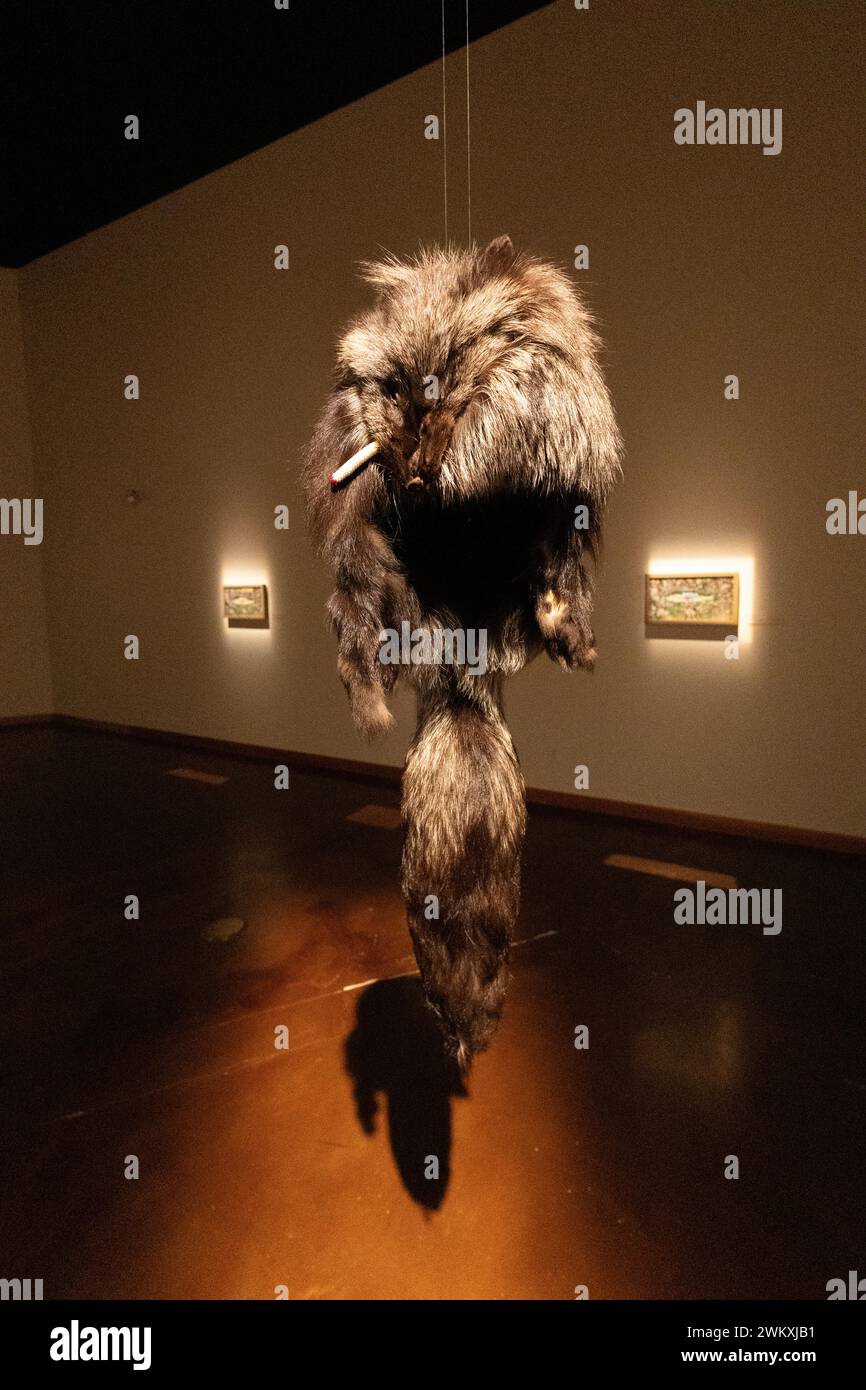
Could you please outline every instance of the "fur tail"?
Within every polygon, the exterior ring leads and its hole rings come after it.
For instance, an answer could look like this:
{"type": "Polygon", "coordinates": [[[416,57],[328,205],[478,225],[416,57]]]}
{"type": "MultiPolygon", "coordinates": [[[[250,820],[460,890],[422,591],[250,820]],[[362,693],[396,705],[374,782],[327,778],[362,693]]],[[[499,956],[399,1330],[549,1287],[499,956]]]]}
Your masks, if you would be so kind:
{"type": "Polygon", "coordinates": [[[418,728],[408,754],[403,783],[403,890],[407,905],[410,931],[427,999],[439,1018],[448,1051],[466,1071],[474,1054],[488,1046],[501,1015],[506,987],[510,935],[518,912],[520,857],[525,828],[524,786],[511,737],[503,719],[498,693],[486,688],[473,700],[455,694],[420,703],[418,728]]]}

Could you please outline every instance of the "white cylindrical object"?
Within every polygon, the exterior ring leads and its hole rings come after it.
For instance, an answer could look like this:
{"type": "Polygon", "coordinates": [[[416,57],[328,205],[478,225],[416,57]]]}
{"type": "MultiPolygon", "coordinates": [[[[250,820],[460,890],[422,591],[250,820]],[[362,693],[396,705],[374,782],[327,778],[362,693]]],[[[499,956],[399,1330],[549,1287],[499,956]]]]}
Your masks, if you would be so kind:
{"type": "Polygon", "coordinates": [[[338,468],[331,476],[330,483],[334,485],[341,483],[355,474],[377,453],[379,447],[377,441],[372,441],[360,449],[338,468]]]}

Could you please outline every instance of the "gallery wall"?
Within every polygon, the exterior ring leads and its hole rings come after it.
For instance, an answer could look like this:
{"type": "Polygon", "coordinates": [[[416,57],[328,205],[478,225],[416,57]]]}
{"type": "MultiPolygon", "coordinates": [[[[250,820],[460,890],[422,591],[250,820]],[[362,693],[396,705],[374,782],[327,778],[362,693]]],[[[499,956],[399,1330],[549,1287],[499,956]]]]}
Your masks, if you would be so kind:
{"type": "Polygon", "coordinates": [[[0,719],[47,714],[53,710],[42,573],[42,549],[38,542],[38,514],[33,505],[36,501],[18,289],[16,272],[0,267],[0,476],[0,495],[7,503],[30,501],[30,514],[8,512],[0,544],[0,719]]]}
{"type": "MultiPolygon", "coordinates": [[[[861,191],[847,175],[849,152],[863,143],[866,114],[846,68],[858,6],[801,7],[793,24],[789,5],[592,6],[583,12],[564,0],[477,43],[471,50],[471,220],[478,241],[507,231],[517,244],[570,268],[576,244],[589,246],[589,269],[571,271],[601,321],[608,375],[627,449],[624,478],[611,504],[595,617],[600,659],[594,676],[569,676],[541,660],[510,684],[508,713],[528,784],[569,793],[576,763],[588,765],[591,796],[852,834],[864,834],[864,538],[826,534],[826,500],[865,485],[862,428],[864,287],[861,191]],[[748,607],[736,661],[717,642],[650,639],[643,626],[643,575],[652,565],[740,568],[748,607]],[[674,110],[707,104],[783,108],[783,151],[674,144],[674,110]],[[739,376],[740,399],[724,399],[727,374],[739,376]]],[[[397,698],[398,727],[373,749],[352,730],[323,613],[330,579],[305,538],[298,461],[329,386],[336,332],[369,296],[354,267],[381,248],[403,254],[444,235],[443,142],[424,139],[425,115],[441,113],[441,69],[435,64],[193,185],[24,268],[19,277],[37,489],[46,498],[45,579],[56,710],[66,714],[399,765],[413,726],[409,695],[397,698]],[[220,613],[222,583],[267,582],[272,619],[268,631],[228,631],[220,613]],[[289,531],[273,528],[274,507],[290,506],[289,531]],[[139,636],[140,660],[123,659],[126,635],[139,636]],[[289,246],[290,269],[274,269],[274,246],[289,246]],[[124,378],[139,376],[140,400],[124,399],[124,378]]],[[[3,664],[20,672],[3,703],[23,713],[47,699],[36,557],[3,545],[26,624],[3,664]]],[[[447,67],[449,234],[467,239],[465,57],[456,53],[447,67]]],[[[13,414],[14,468],[27,466],[25,416],[13,414]]]]}

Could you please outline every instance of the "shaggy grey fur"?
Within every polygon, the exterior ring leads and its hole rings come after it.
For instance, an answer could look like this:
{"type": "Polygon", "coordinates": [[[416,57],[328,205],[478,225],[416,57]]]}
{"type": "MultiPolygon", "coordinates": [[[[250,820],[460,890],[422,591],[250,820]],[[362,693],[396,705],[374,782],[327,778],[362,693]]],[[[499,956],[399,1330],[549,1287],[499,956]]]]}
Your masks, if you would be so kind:
{"type": "Polygon", "coordinates": [[[621,442],[598,360],[598,341],[589,315],[570,280],[555,267],[516,251],[504,236],[479,251],[425,250],[412,262],[389,259],[363,267],[377,294],[375,306],[355,319],[339,342],[335,387],[313,434],[305,469],[311,530],[337,577],[328,608],[338,636],[338,666],[358,729],[372,737],[393,723],[385,698],[400,674],[409,676],[418,692],[418,722],[403,781],[403,888],[415,951],[428,1000],[440,1019],[447,1045],[464,1067],[489,1041],[503,1009],[509,938],[518,910],[520,857],[525,821],[523,780],[502,711],[502,683],[543,649],[564,668],[591,667],[596,656],[591,623],[592,585],[585,561],[597,552],[602,509],[620,469],[621,442]],[[485,629],[488,667],[483,675],[456,665],[390,666],[380,662],[380,632],[407,621],[413,629],[485,629]],[[374,462],[342,487],[331,489],[330,473],[371,439],[381,446],[374,462]],[[586,526],[576,527],[576,507],[586,507],[586,526]]]}

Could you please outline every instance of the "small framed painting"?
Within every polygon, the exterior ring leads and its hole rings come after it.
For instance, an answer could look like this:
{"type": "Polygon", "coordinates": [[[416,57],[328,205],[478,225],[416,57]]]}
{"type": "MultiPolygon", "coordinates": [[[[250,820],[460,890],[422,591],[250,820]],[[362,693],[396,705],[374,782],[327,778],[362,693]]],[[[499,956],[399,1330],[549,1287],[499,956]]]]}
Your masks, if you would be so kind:
{"type": "Polygon", "coordinates": [[[268,617],[267,588],[264,584],[256,586],[223,586],[223,612],[230,626],[241,625],[266,626],[268,617]]]}
{"type": "Polygon", "coordinates": [[[716,626],[737,627],[739,615],[739,576],[736,572],[683,575],[645,575],[645,621],[647,625],[674,624],[681,626],[716,626]]]}

